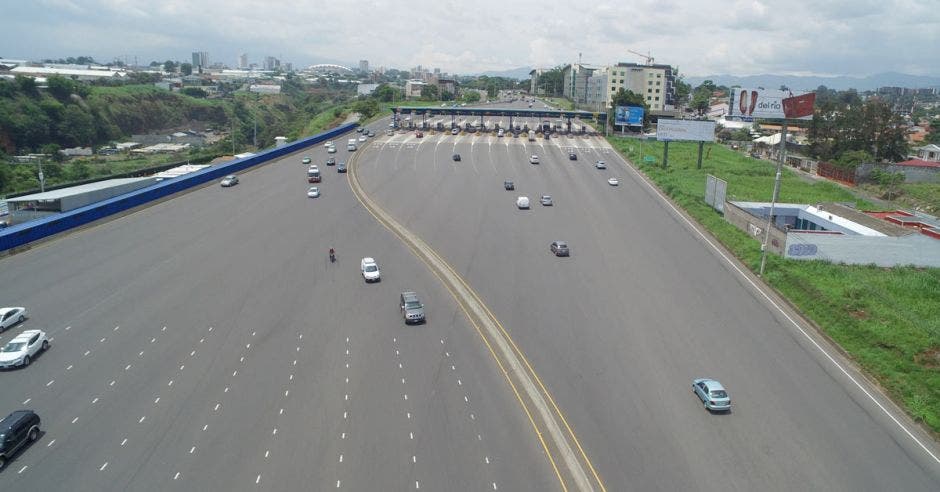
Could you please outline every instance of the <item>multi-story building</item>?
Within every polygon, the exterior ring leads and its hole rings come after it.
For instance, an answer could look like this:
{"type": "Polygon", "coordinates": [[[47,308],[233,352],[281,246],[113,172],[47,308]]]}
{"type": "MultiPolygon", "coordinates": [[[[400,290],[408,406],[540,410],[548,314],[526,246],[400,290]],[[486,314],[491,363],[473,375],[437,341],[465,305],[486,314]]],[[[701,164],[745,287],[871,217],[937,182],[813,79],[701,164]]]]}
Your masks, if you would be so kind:
{"type": "Polygon", "coordinates": [[[600,69],[596,67],[590,67],[579,63],[567,65],[562,69],[563,95],[577,104],[587,104],[587,84],[588,80],[594,73],[600,69]]]}
{"type": "Polygon", "coordinates": [[[608,104],[608,76],[606,68],[594,71],[593,75],[587,78],[586,82],[584,103],[586,110],[601,112],[605,111],[608,104]]]}
{"type": "Polygon", "coordinates": [[[370,72],[369,71],[369,64],[368,60],[360,60],[359,63],[359,71],[366,73],[370,72]]]}
{"type": "Polygon", "coordinates": [[[242,53],[239,57],[238,62],[238,66],[239,68],[244,70],[249,68],[248,55],[247,53],[242,53]]]}
{"type": "Polygon", "coordinates": [[[609,106],[613,96],[620,89],[628,90],[643,96],[652,114],[663,114],[672,112],[675,108],[675,73],[672,67],[668,65],[642,65],[634,63],[621,63],[607,68],[608,83],[607,102],[609,106]]]}
{"type": "Polygon", "coordinates": [[[422,90],[427,84],[422,80],[408,80],[405,85],[405,97],[420,97],[422,90]]]}
{"type": "Polygon", "coordinates": [[[529,94],[534,95],[538,94],[538,86],[539,78],[547,69],[537,68],[530,71],[530,85],[529,94]]]}
{"type": "Polygon", "coordinates": [[[202,51],[198,52],[192,52],[192,66],[194,71],[202,71],[200,70],[209,67],[209,56],[208,52],[202,51]]]}
{"type": "MultiPolygon", "coordinates": [[[[446,78],[438,76],[434,78],[434,83],[438,86],[440,94],[448,93],[452,95],[456,95],[457,89],[457,83],[455,79],[451,78],[446,78]]],[[[438,69],[438,74],[440,73],[438,69]]]]}
{"type": "Polygon", "coordinates": [[[276,57],[270,56],[265,56],[264,61],[263,70],[268,71],[272,71],[280,68],[280,61],[276,57]]]}

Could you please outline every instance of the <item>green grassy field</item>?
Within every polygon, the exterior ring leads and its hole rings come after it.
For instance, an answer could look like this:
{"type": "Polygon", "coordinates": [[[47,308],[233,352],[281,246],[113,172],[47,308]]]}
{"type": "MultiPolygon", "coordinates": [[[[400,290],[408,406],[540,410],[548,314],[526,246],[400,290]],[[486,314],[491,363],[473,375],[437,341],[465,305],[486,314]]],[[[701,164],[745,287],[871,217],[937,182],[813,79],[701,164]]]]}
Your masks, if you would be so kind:
{"type": "MultiPolygon", "coordinates": [[[[790,260],[770,254],[764,279],[785,296],[837,343],[916,419],[936,433],[940,433],[940,269],[900,267],[890,268],[790,260]]],[[[711,174],[728,181],[728,200],[770,201],[775,171],[772,163],[755,160],[716,144],[706,145],[707,156],[701,170],[696,169],[697,144],[674,142],[670,144],[668,169],[661,168],[663,144],[611,136],[610,143],[633,162],[665,192],[753,270],[757,271],[760,255],[760,243],[728,223],[704,202],[705,175],[711,174]]],[[[810,182],[785,168],[781,183],[780,201],[797,203],[854,202],[858,208],[873,209],[874,205],[856,199],[844,189],[826,182],[810,182]]]]}

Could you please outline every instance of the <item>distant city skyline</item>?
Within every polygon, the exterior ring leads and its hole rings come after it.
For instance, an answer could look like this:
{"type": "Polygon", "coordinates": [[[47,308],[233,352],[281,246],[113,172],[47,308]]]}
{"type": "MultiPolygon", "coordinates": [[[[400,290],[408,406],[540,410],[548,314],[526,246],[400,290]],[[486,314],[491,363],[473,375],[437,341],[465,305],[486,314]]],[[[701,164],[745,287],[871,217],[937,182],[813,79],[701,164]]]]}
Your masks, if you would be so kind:
{"type": "Polygon", "coordinates": [[[596,65],[644,61],[631,51],[652,55],[657,63],[671,64],[686,76],[772,74],[830,76],[863,76],[884,72],[939,76],[940,68],[940,9],[928,2],[917,4],[899,1],[820,2],[792,0],[783,8],[763,0],[726,2],[720,1],[638,0],[625,7],[621,2],[593,2],[590,9],[569,2],[552,5],[479,1],[471,11],[455,11],[452,5],[425,0],[410,2],[407,9],[386,1],[350,6],[328,2],[295,3],[278,0],[267,2],[260,16],[257,3],[240,0],[167,0],[157,3],[140,0],[38,0],[5,6],[5,29],[0,32],[1,58],[36,59],[90,56],[103,63],[119,59],[146,65],[153,61],[190,61],[194,52],[208,52],[210,62],[239,68],[242,54],[248,53],[248,62],[262,66],[269,55],[300,68],[318,63],[335,63],[357,69],[359,60],[368,60],[370,66],[404,69],[418,65],[437,67],[446,72],[458,74],[508,70],[523,67],[551,67],[579,61],[596,65]]]}

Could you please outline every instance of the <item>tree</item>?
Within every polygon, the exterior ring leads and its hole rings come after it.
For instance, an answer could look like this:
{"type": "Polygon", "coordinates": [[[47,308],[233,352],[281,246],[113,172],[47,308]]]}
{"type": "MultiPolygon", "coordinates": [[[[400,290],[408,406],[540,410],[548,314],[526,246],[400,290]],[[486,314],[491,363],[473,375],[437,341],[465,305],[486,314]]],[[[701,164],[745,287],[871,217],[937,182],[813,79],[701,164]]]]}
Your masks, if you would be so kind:
{"type": "Polygon", "coordinates": [[[872,163],[874,159],[871,154],[864,150],[856,150],[843,153],[839,158],[835,159],[834,163],[838,166],[842,168],[854,170],[859,164],[872,163]]]}
{"type": "Polygon", "coordinates": [[[895,197],[900,194],[900,186],[905,180],[905,176],[903,172],[888,172],[877,168],[872,171],[870,177],[878,184],[884,198],[891,200],[895,197]]]}
{"type": "Polygon", "coordinates": [[[438,100],[439,89],[437,85],[427,84],[422,87],[421,92],[421,98],[427,100],[438,100]]]}
{"type": "Polygon", "coordinates": [[[858,95],[851,91],[846,94],[840,93],[834,97],[827,95],[821,105],[817,104],[812,122],[809,127],[810,151],[813,156],[825,160],[835,160],[847,152],[862,150],[867,152],[877,161],[885,160],[892,161],[903,159],[907,153],[906,131],[903,119],[883,100],[872,98],[864,102],[855,102],[858,95]]]}
{"type": "Polygon", "coordinates": [[[18,74],[15,76],[14,81],[17,86],[19,92],[26,95],[33,97],[38,95],[38,90],[37,85],[34,78],[18,74]]]}
{"type": "Polygon", "coordinates": [[[676,98],[682,106],[689,102],[689,98],[692,93],[692,89],[691,85],[685,82],[683,76],[676,77],[675,88],[676,98]]]}
{"type": "MultiPolygon", "coordinates": [[[[619,106],[631,106],[644,108],[643,128],[647,128],[649,124],[649,109],[644,100],[643,96],[634,92],[620,88],[611,99],[611,107],[615,109],[619,106]]],[[[610,111],[608,114],[608,124],[613,125],[615,121],[616,111],[610,111]]]]}
{"type": "Polygon", "coordinates": [[[375,99],[369,98],[370,99],[360,100],[353,104],[352,109],[361,115],[361,120],[368,120],[377,114],[380,110],[378,103],[375,99]]]}
{"type": "Polygon", "coordinates": [[[170,60],[168,60],[164,62],[163,67],[163,71],[167,73],[175,73],[177,68],[177,64],[170,60]]]}
{"type": "Polygon", "coordinates": [[[208,97],[208,93],[204,90],[198,87],[184,87],[179,93],[192,97],[200,98],[204,98],[208,97]]]}
{"type": "Polygon", "coordinates": [[[935,118],[930,121],[930,129],[925,138],[925,143],[940,144],[940,118],[935,118]]]}
{"type": "Polygon", "coordinates": [[[73,93],[85,98],[90,93],[90,89],[86,84],[64,77],[58,75],[54,75],[47,78],[48,92],[54,97],[60,101],[68,101],[73,93]]]}
{"type": "Polygon", "coordinates": [[[191,63],[183,63],[179,65],[180,72],[185,76],[187,76],[192,75],[193,71],[193,67],[191,63]]]}
{"type": "Polygon", "coordinates": [[[462,92],[461,99],[465,102],[471,103],[474,102],[478,102],[481,98],[480,94],[475,90],[466,90],[462,92]]]}
{"type": "Polygon", "coordinates": [[[387,84],[381,84],[374,90],[372,95],[378,100],[382,102],[391,102],[397,99],[401,99],[400,91],[398,89],[387,84]]]}

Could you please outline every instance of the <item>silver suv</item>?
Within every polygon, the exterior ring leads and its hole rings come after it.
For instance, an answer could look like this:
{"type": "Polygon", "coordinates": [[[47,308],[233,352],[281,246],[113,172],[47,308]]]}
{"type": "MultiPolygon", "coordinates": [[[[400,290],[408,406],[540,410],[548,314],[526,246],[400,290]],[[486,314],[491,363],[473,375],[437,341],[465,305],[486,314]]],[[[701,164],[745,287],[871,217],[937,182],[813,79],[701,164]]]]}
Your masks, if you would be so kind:
{"type": "Polygon", "coordinates": [[[425,316],[424,307],[415,292],[403,292],[400,296],[400,307],[403,318],[406,324],[417,323],[421,323],[425,322],[425,316]]]}

